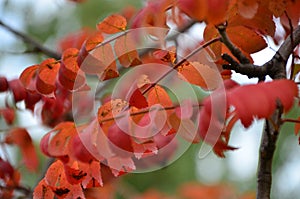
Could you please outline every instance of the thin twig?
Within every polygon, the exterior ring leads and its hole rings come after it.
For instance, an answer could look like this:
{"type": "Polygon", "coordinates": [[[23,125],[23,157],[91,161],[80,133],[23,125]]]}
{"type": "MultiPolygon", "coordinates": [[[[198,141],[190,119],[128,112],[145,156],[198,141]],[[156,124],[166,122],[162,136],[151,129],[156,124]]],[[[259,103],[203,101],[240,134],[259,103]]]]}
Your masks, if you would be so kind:
{"type": "Polygon", "coordinates": [[[293,119],[288,118],[282,119],[283,124],[285,122],[296,123],[300,123],[300,120],[293,119]]]}
{"type": "MultiPolygon", "coordinates": [[[[150,108],[152,107],[144,109],[143,109],[136,112],[130,113],[129,116],[135,116],[148,113],[156,110],[159,111],[168,110],[172,110],[176,108],[180,107],[180,103],[179,105],[170,106],[157,108],[156,109],[154,108],[150,108]]],[[[123,111],[124,112],[122,112],[115,116],[101,120],[100,119],[99,123],[102,123],[115,120],[118,119],[120,119],[126,116],[127,114],[127,113],[123,111]]],[[[193,105],[193,108],[199,107],[203,105],[201,104],[196,104],[198,105],[193,105]]]]}
{"type": "Polygon", "coordinates": [[[142,92],[143,95],[147,93],[150,90],[158,83],[173,71],[177,69],[179,67],[190,58],[200,51],[204,49],[210,45],[218,41],[220,41],[221,38],[219,37],[212,39],[204,44],[204,45],[198,47],[185,57],[173,67],[164,74],[159,78],[152,84],[146,89],[142,92]]]}
{"type": "Polygon", "coordinates": [[[41,44],[40,42],[21,32],[4,23],[1,19],[0,22],[0,26],[4,27],[6,29],[17,36],[21,38],[24,42],[29,44],[35,48],[33,49],[46,55],[50,57],[52,57],[56,59],[60,59],[61,55],[58,53],[49,49],[42,45],[41,44]]]}

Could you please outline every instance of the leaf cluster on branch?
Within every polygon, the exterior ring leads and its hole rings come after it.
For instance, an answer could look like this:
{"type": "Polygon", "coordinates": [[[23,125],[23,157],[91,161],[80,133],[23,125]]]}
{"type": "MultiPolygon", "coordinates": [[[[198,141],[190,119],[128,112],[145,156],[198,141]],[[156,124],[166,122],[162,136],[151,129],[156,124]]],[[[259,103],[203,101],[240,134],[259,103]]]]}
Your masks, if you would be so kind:
{"type": "MultiPolygon", "coordinates": [[[[88,193],[95,187],[100,187],[114,178],[133,171],[139,167],[146,169],[159,165],[160,166],[173,157],[179,144],[176,138],[180,136],[189,143],[198,143],[202,140],[211,145],[214,152],[220,157],[225,157],[224,151],[237,149],[229,144],[232,127],[239,121],[247,128],[251,125],[254,119],[267,119],[266,134],[270,136],[263,137],[261,152],[261,165],[271,165],[278,131],[284,122],[296,122],[295,133],[299,133],[299,118],[282,119],[283,114],[290,110],[299,96],[297,85],[294,81],[299,70],[295,66],[294,62],[298,61],[300,37],[299,12],[294,8],[300,5],[300,1],[244,0],[164,0],[150,1],[133,18],[128,19],[118,14],[112,14],[97,24],[97,30],[81,30],[79,34],[72,34],[64,38],[60,43],[63,54],[53,53],[25,35],[18,32],[1,22],[0,24],[50,57],[40,63],[27,67],[20,75],[19,79],[9,81],[4,77],[0,77],[0,91],[12,93],[15,104],[24,100],[26,108],[34,112],[39,111],[42,122],[53,129],[44,136],[40,143],[41,150],[47,157],[55,158],[34,190],[32,198],[87,198],[88,193]],[[90,107],[95,101],[89,94],[91,87],[89,83],[91,76],[97,76],[99,82],[125,76],[124,70],[133,74],[131,83],[124,83],[117,94],[112,93],[102,101],[100,107],[90,107]],[[172,86],[174,78],[184,85],[192,85],[209,94],[205,98],[193,100],[188,96],[173,97],[171,89],[161,84],[166,78],[172,86]],[[179,42],[180,35],[189,30],[195,23],[205,23],[203,40],[192,49],[179,42]],[[262,66],[254,66],[251,54],[267,48],[266,36],[277,43],[282,43],[273,58],[262,66]],[[246,75],[250,78],[257,77],[261,81],[257,84],[243,86],[230,79],[232,71],[246,75]],[[276,35],[274,17],[278,17],[285,32],[279,39],[276,35]],[[211,58],[209,62],[201,58],[194,58],[206,48],[211,58]],[[79,122],[75,118],[90,113],[89,121],[79,122]],[[287,66],[288,57],[293,53],[293,65],[287,66]],[[177,33],[172,35],[171,23],[177,27],[177,33]],[[148,68],[139,72],[134,71],[145,64],[148,68]],[[288,70],[293,71],[290,79],[286,79],[288,70]],[[271,77],[273,82],[263,82],[267,76],[271,77]],[[263,156],[264,152],[270,152],[270,158],[263,156]],[[146,44],[145,38],[150,38],[151,45],[146,44]],[[141,50],[141,44],[148,46],[141,50]],[[98,112],[93,115],[93,108],[98,112]],[[170,46],[170,41],[176,44],[170,46]]],[[[15,144],[21,149],[24,162],[29,169],[36,169],[38,162],[30,135],[25,128],[14,127],[5,133],[3,144],[15,144]]],[[[1,182],[7,187],[15,187],[10,189],[1,188],[0,196],[12,198],[14,189],[21,188],[18,171],[12,167],[8,161],[0,158],[0,167],[5,170],[0,175],[1,182]]],[[[271,182],[269,177],[264,178],[265,173],[271,172],[271,167],[261,166],[258,178],[258,198],[269,198],[271,182]],[[259,181],[270,185],[267,189],[259,181]]],[[[13,124],[15,107],[0,108],[0,114],[9,125],[13,124]]]]}

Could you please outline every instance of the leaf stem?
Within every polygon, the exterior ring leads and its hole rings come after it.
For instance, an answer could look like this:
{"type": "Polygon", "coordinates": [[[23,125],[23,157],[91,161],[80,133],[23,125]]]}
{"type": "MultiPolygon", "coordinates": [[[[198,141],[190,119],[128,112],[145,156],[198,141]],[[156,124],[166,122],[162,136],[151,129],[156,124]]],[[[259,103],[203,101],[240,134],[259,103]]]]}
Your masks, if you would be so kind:
{"type": "Polygon", "coordinates": [[[287,118],[283,119],[282,120],[283,123],[287,122],[294,123],[300,123],[300,120],[293,119],[287,118]]]}
{"type": "Polygon", "coordinates": [[[164,74],[159,78],[152,84],[146,89],[142,92],[143,95],[147,93],[150,90],[158,83],[173,71],[175,70],[190,58],[200,51],[204,49],[210,45],[218,41],[220,41],[221,38],[219,37],[212,39],[201,46],[198,47],[185,57],[180,61],[164,74]]]}
{"type": "MultiPolygon", "coordinates": [[[[129,117],[130,116],[135,116],[148,113],[149,112],[151,112],[155,110],[161,111],[166,110],[172,110],[176,108],[180,107],[179,103],[178,105],[164,107],[162,108],[154,109],[150,107],[150,108],[143,109],[133,113],[130,113],[129,117]]],[[[127,115],[126,112],[121,112],[121,113],[115,116],[101,120],[100,119],[99,123],[102,123],[118,119],[120,119],[126,116],[127,115]]],[[[203,105],[201,104],[196,104],[198,105],[193,105],[193,108],[200,107],[203,105]]]]}

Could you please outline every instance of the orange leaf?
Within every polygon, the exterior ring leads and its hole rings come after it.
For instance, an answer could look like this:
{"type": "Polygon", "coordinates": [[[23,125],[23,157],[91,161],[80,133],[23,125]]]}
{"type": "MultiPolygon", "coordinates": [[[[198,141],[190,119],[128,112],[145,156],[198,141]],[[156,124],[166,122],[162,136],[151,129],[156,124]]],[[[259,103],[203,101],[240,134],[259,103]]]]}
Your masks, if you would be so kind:
{"type": "Polygon", "coordinates": [[[251,54],[259,51],[267,47],[267,45],[264,39],[254,31],[247,28],[243,26],[234,26],[236,27],[231,27],[227,29],[227,32],[228,36],[235,45],[239,47],[244,51],[251,54]],[[248,39],[251,38],[251,40],[248,39]]]}
{"type": "MultiPolygon", "coordinates": [[[[101,173],[101,163],[97,161],[92,161],[86,168],[87,175],[83,181],[82,184],[85,189],[91,180],[92,181],[96,180],[99,185],[103,186],[103,183],[101,173]]],[[[94,181],[93,184],[95,183],[94,181]]]]}
{"type": "MultiPolygon", "coordinates": [[[[83,44],[80,49],[80,51],[77,59],[78,63],[78,64],[81,68],[82,61],[83,62],[89,54],[90,50],[91,51],[98,45],[102,42],[103,42],[104,38],[102,34],[99,32],[95,32],[95,33],[89,36],[83,44]]],[[[95,57],[94,59],[96,59],[95,57]]]]}
{"type": "Polygon", "coordinates": [[[250,19],[254,17],[257,12],[259,5],[258,1],[256,0],[239,0],[237,4],[238,4],[238,10],[240,15],[245,18],[250,19]]]}
{"type": "Polygon", "coordinates": [[[103,74],[108,72],[109,71],[113,71],[117,72],[116,67],[116,62],[114,54],[112,47],[110,43],[106,43],[108,44],[101,45],[96,47],[91,51],[89,53],[82,61],[80,68],[86,73],[91,74],[103,75],[103,74]]]}
{"type": "Polygon", "coordinates": [[[163,106],[163,107],[167,107],[172,106],[172,102],[168,94],[165,90],[165,89],[158,85],[157,85],[149,91],[147,100],[149,105],[149,107],[155,104],[159,104],[163,106]]]}
{"type": "Polygon", "coordinates": [[[83,192],[80,184],[72,185],[67,181],[64,170],[64,166],[61,161],[57,161],[53,163],[52,163],[50,167],[48,169],[44,178],[46,183],[51,189],[54,192],[58,199],[69,198],[67,199],[78,198],[84,198],[83,192]]]}
{"type": "Polygon", "coordinates": [[[48,152],[51,156],[56,157],[68,155],[68,148],[69,140],[74,136],[77,134],[77,130],[73,122],[64,122],[59,124],[53,129],[53,130],[48,133],[49,134],[51,135],[48,146],[48,152]]]}
{"type": "Polygon", "coordinates": [[[24,87],[29,90],[33,91],[37,90],[35,88],[34,82],[35,84],[35,80],[37,73],[37,72],[40,66],[38,65],[33,65],[29,67],[24,70],[21,74],[19,78],[24,87]]]}
{"type": "Polygon", "coordinates": [[[257,31],[263,34],[268,34],[266,35],[274,36],[275,30],[275,24],[273,20],[273,16],[271,12],[268,7],[268,1],[261,1],[259,5],[258,9],[255,15],[255,16],[250,19],[247,19],[243,17],[238,14],[239,11],[237,9],[239,8],[232,8],[229,15],[228,24],[228,29],[229,27],[238,26],[244,26],[255,31],[257,31]]]}
{"type": "Polygon", "coordinates": [[[217,25],[225,22],[226,21],[226,17],[227,11],[229,4],[229,0],[206,0],[207,7],[207,11],[206,18],[207,22],[212,24],[217,25]]]}
{"type": "Polygon", "coordinates": [[[211,90],[215,89],[219,86],[221,78],[219,72],[211,68],[207,65],[196,62],[188,63],[190,62],[184,62],[178,69],[179,77],[184,80],[189,82],[189,83],[197,85],[205,89],[211,90]]]}
{"type": "Polygon", "coordinates": [[[78,49],[74,48],[69,48],[63,52],[62,59],[61,68],[60,66],[58,78],[61,84],[66,88],[70,90],[74,90],[78,89],[84,85],[86,83],[85,76],[82,70],[81,71],[78,65],[77,58],[79,51],[78,49]]]}
{"type": "Polygon", "coordinates": [[[104,20],[97,24],[97,29],[102,32],[109,34],[112,34],[117,33],[121,31],[124,31],[127,25],[127,23],[126,19],[122,16],[117,14],[113,14],[105,18],[104,20]]]}
{"type": "Polygon", "coordinates": [[[50,188],[45,181],[45,179],[42,179],[35,188],[33,194],[33,199],[52,199],[54,198],[54,194],[50,188]]]}
{"type": "Polygon", "coordinates": [[[117,56],[119,60],[121,65],[125,67],[130,67],[128,66],[137,65],[139,62],[140,64],[139,57],[138,52],[137,52],[135,43],[136,43],[133,37],[135,35],[128,33],[127,34],[123,36],[118,38],[115,42],[114,48],[115,50],[116,56],[117,56]]]}
{"type": "Polygon", "coordinates": [[[184,12],[192,18],[193,18],[199,21],[203,21],[206,16],[207,11],[207,7],[206,2],[205,0],[178,0],[177,4],[180,10],[184,12]]]}
{"type": "Polygon", "coordinates": [[[36,84],[36,88],[38,92],[44,95],[48,95],[54,92],[56,88],[56,85],[55,85],[58,72],[60,67],[60,63],[56,60],[52,58],[48,58],[50,59],[47,59],[40,64],[40,69],[39,67],[38,74],[36,84]]]}
{"type": "Polygon", "coordinates": [[[28,169],[32,170],[36,170],[38,166],[38,159],[32,140],[27,130],[23,128],[15,128],[11,130],[10,130],[6,136],[5,142],[9,144],[13,144],[17,145],[20,149],[22,154],[24,163],[28,169]]]}
{"type": "Polygon", "coordinates": [[[287,1],[285,0],[269,0],[269,8],[271,12],[272,10],[272,14],[273,13],[275,17],[279,17],[284,14],[285,9],[286,11],[287,5],[287,1]]]}

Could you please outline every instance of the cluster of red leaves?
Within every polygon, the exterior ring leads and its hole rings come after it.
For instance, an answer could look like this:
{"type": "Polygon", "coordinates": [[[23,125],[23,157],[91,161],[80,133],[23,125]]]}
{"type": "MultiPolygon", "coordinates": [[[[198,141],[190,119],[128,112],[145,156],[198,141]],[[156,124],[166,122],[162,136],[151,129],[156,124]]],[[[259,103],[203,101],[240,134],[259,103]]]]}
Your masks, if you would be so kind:
{"type": "MultiPolygon", "coordinates": [[[[97,117],[87,124],[78,127],[72,122],[65,122],[70,119],[72,93],[88,89],[86,82],[86,74],[97,75],[101,81],[118,77],[117,63],[126,68],[149,62],[170,65],[174,65],[176,58],[174,51],[161,51],[139,58],[134,36],[126,32],[127,20],[123,16],[114,14],[97,24],[97,31],[83,31],[79,34],[67,37],[61,42],[62,56],[60,60],[49,58],[39,64],[28,67],[20,76],[20,81],[8,81],[4,78],[0,78],[0,91],[12,91],[16,102],[24,100],[27,107],[33,110],[37,102],[41,100],[43,104],[41,116],[44,123],[53,126],[58,124],[55,128],[44,136],[40,145],[44,155],[58,159],[49,168],[46,174],[34,191],[34,198],[86,198],[85,194],[93,187],[102,186],[104,173],[112,178],[134,170],[139,159],[147,166],[165,161],[173,154],[176,144],[173,140],[178,131],[183,138],[191,142],[199,142],[200,138],[212,145],[217,155],[223,157],[226,150],[235,149],[228,144],[231,129],[238,119],[248,128],[254,118],[267,118],[275,111],[277,100],[281,103],[285,111],[289,110],[297,93],[297,87],[292,81],[282,80],[254,85],[240,86],[231,81],[225,82],[226,92],[218,89],[222,83],[219,79],[219,71],[199,62],[186,62],[176,68],[181,79],[207,90],[215,90],[202,104],[198,130],[192,119],[194,105],[188,102],[182,108],[174,105],[166,89],[147,79],[143,84],[137,83],[124,90],[124,98],[109,100],[98,109],[97,117]],[[226,100],[224,107],[224,116],[213,106],[216,101],[220,102],[224,95],[226,100]],[[153,158],[163,147],[172,146],[158,159],[153,158]],[[106,39],[116,32],[120,34],[111,39],[106,39]],[[264,103],[264,108],[258,105],[264,103]],[[153,133],[158,129],[159,133],[153,133]]],[[[134,17],[131,28],[148,27],[159,27],[168,28],[168,19],[180,27],[186,23],[186,16],[200,22],[204,21],[207,25],[204,32],[204,40],[208,41],[219,36],[215,25],[221,24],[227,21],[227,33],[234,44],[251,60],[250,54],[265,48],[266,44],[261,35],[274,36],[275,28],[272,15],[283,16],[284,10],[294,19],[298,16],[292,8],[293,1],[287,1],[283,9],[276,7],[273,1],[245,0],[195,0],[165,0],[161,1],[151,1],[134,17]]],[[[16,144],[25,152],[32,153],[32,148],[27,146],[31,141],[26,134],[23,142],[16,138],[15,133],[8,133],[7,142],[16,144]]],[[[221,42],[217,42],[210,46],[217,61],[221,54],[229,52],[221,42]]],[[[8,110],[0,112],[8,122],[12,120],[8,110]]],[[[222,71],[222,78],[230,78],[230,71],[222,71]]],[[[37,164],[27,164],[33,169],[37,164]]],[[[148,33],[156,35],[155,30],[148,33]]],[[[24,129],[15,130],[24,133],[24,129]]],[[[28,161],[24,155],[24,162],[28,161]]]]}
{"type": "Polygon", "coordinates": [[[293,105],[295,97],[298,97],[298,87],[293,81],[287,80],[276,80],[272,82],[264,83],[253,85],[240,86],[231,80],[229,80],[225,83],[226,91],[217,90],[203,101],[203,107],[200,112],[199,127],[200,136],[203,140],[212,145],[215,153],[220,157],[224,157],[224,151],[236,149],[228,145],[231,130],[236,121],[240,120],[244,127],[248,128],[252,123],[254,119],[269,118],[280,104],[282,106],[284,111],[287,112],[293,105]],[[224,108],[224,113],[212,105],[219,101],[221,102],[226,97],[224,108]]]}
{"type": "Polygon", "coordinates": [[[1,157],[0,160],[0,178],[1,186],[6,187],[8,188],[6,190],[4,187],[3,191],[1,187],[0,196],[2,198],[12,198],[13,196],[13,194],[14,188],[19,186],[20,182],[20,173],[16,170],[13,167],[9,162],[4,160],[1,157]]]}

